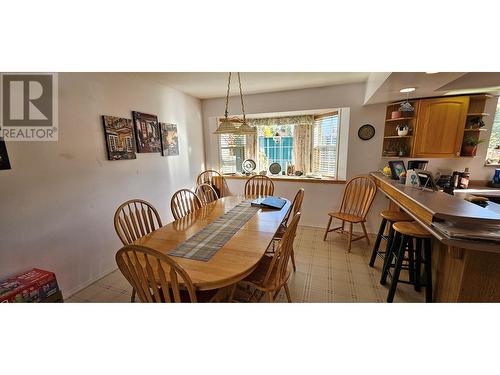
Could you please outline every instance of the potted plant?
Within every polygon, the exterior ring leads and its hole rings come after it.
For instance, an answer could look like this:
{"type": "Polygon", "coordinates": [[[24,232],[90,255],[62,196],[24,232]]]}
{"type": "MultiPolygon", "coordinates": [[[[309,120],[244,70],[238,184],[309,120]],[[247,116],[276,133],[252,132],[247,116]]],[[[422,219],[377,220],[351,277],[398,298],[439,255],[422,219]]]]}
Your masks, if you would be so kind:
{"type": "Polygon", "coordinates": [[[478,144],[485,142],[485,140],[476,138],[473,136],[468,136],[464,138],[462,146],[462,153],[461,151],[462,156],[475,156],[478,144]]]}
{"type": "Polygon", "coordinates": [[[485,124],[481,117],[473,117],[470,121],[470,128],[473,129],[479,129],[485,126],[485,124]]]}

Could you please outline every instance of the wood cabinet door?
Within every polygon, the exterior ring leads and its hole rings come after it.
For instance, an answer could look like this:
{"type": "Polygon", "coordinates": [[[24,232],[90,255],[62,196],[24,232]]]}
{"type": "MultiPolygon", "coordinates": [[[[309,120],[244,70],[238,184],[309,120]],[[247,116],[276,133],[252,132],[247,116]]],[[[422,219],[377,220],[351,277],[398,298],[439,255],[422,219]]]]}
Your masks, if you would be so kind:
{"type": "Polygon", "coordinates": [[[469,96],[429,99],[425,99],[420,101],[416,124],[413,154],[413,157],[432,157],[437,158],[458,157],[460,154],[469,102],[469,96]]]}

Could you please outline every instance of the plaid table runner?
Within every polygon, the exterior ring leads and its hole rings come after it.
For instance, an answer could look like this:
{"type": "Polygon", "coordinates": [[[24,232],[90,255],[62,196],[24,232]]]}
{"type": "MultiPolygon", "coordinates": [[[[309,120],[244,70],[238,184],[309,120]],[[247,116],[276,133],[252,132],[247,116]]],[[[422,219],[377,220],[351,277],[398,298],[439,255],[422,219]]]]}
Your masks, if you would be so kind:
{"type": "Polygon", "coordinates": [[[167,255],[182,257],[197,260],[207,261],[221,248],[225,245],[225,243],[260,209],[251,205],[251,200],[245,200],[240,203],[188,239],[171,250],[167,255]]]}

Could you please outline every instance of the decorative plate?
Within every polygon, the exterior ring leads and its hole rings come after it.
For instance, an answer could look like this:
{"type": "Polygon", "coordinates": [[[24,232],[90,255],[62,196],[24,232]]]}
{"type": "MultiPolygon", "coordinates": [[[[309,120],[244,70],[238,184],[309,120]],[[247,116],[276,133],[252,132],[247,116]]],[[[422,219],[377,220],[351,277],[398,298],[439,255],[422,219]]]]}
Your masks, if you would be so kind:
{"type": "Polygon", "coordinates": [[[375,129],[372,125],[368,124],[364,124],[366,125],[363,125],[359,128],[358,133],[359,138],[363,140],[368,140],[372,138],[375,134],[375,129]]]}
{"type": "Polygon", "coordinates": [[[274,175],[275,174],[279,174],[281,171],[281,167],[279,163],[272,163],[269,167],[269,169],[270,173],[274,175]]]}
{"type": "Polygon", "coordinates": [[[253,172],[256,168],[256,162],[252,159],[245,159],[242,164],[242,168],[244,172],[249,173],[253,172]]]}

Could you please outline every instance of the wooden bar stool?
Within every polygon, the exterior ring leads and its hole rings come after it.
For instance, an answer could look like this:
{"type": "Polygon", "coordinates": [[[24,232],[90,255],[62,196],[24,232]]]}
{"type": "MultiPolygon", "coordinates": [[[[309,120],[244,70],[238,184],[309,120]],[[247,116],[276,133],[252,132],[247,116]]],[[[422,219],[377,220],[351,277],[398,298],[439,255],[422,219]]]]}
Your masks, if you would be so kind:
{"type": "Polygon", "coordinates": [[[432,281],[431,258],[431,236],[422,226],[415,222],[397,222],[392,225],[395,233],[395,236],[388,254],[386,254],[386,260],[382,274],[381,283],[384,284],[388,275],[390,274],[389,269],[394,266],[394,273],[392,276],[392,281],[387,298],[387,302],[392,302],[395,294],[398,282],[401,282],[413,284],[416,291],[420,291],[421,285],[426,287],[426,302],[432,302],[432,281]],[[403,261],[408,261],[409,278],[408,282],[399,279],[401,270],[406,268],[403,265],[403,261]],[[424,265],[425,283],[422,285],[421,281],[421,267],[422,261],[424,265]],[[395,257],[395,264],[391,263],[395,257]],[[404,257],[406,252],[409,257],[404,257]],[[416,243],[414,247],[414,239],[416,243]]]}
{"type": "Polygon", "coordinates": [[[406,222],[414,220],[406,213],[402,211],[386,211],[379,212],[382,219],[381,224],[378,233],[372,252],[371,258],[369,264],[370,267],[373,267],[377,256],[378,256],[385,260],[384,256],[388,249],[390,249],[391,244],[394,237],[394,230],[391,225],[396,222],[406,222]],[[380,244],[382,239],[386,240],[386,244],[385,251],[380,251],[380,244]],[[384,233],[386,229],[387,223],[389,223],[389,232],[387,236],[384,233]]]}

